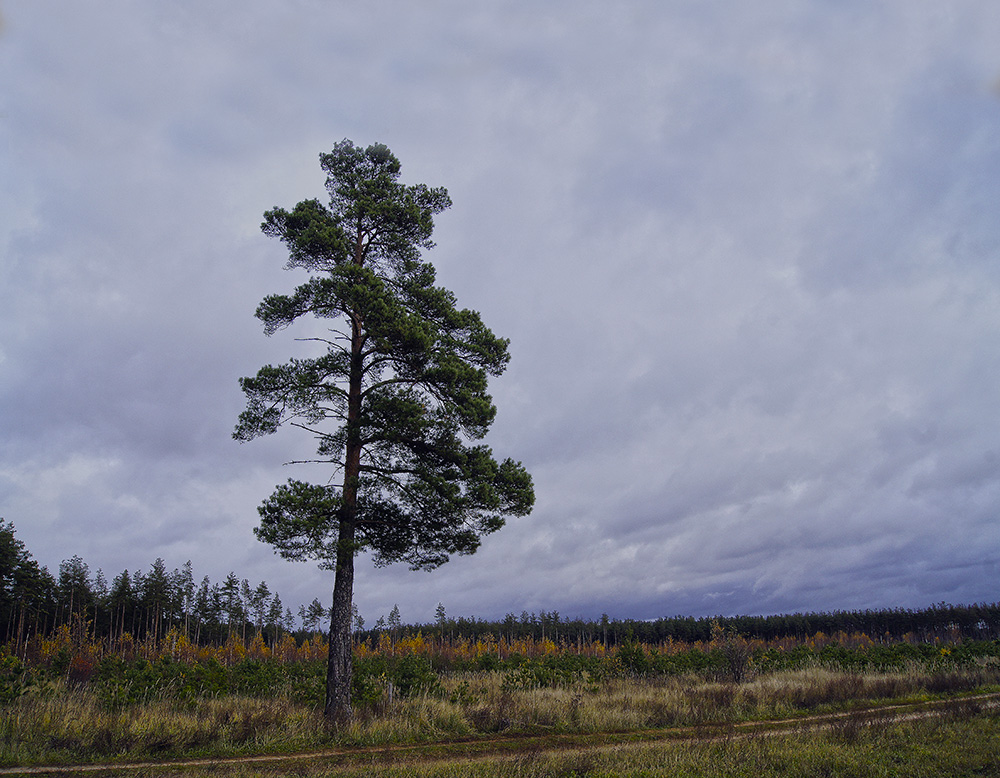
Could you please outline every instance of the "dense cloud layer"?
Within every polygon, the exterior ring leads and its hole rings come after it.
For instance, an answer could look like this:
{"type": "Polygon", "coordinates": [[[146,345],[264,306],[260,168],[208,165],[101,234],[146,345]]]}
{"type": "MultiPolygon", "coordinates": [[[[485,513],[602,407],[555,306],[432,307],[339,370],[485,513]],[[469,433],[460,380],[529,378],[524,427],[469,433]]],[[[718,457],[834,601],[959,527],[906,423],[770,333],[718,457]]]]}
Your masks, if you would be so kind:
{"type": "Polygon", "coordinates": [[[988,0],[725,4],[712,2],[560,2],[367,4],[249,2],[79,5],[34,0],[4,8],[3,183],[0,205],[0,511],[38,559],[52,568],[75,553],[110,576],[162,559],[218,581],[231,570],[280,592],[287,604],[329,597],[329,574],[278,560],[252,536],[257,504],[292,473],[280,463],[308,454],[309,442],[291,432],[240,447],[229,436],[243,402],[236,379],[307,348],[284,334],[265,339],[251,313],[263,295],[289,289],[301,278],[283,270],[283,248],[257,231],[264,210],[323,194],[317,155],[342,139],[387,143],[402,161],[405,181],[447,186],[456,205],[439,218],[433,260],[442,282],[512,344],[512,367],[493,387],[500,414],[490,441],[499,456],[521,459],[536,478],[537,509],[487,540],[480,552],[429,574],[361,566],[356,599],[371,622],[398,602],[405,621],[430,620],[439,600],[452,613],[487,617],[543,609],[570,615],[641,617],[903,606],[996,600],[1000,565],[1000,221],[1000,7],[988,0]]]}

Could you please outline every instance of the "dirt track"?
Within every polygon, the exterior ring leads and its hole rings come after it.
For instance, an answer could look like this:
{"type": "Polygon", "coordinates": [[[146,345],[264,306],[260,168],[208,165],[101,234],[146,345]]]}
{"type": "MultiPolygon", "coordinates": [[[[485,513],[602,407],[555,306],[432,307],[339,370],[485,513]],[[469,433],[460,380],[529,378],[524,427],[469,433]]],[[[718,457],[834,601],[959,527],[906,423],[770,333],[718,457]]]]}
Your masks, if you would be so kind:
{"type": "Polygon", "coordinates": [[[784,720],[743,722],[735,724],[671,728],[620,733],[598,733],[551,735],[533,735],[449,741],[439,743],[347,749],[331,749],[293,754],[194,759],[158,762],[114,763],[0,768],[0,775],[37,775],[103,773],[124,775],[187,767],[222,767],[229,765],[261,763],[276,766],[320,760],[331,767],[384,760],[396,764],[434,759],[457,759],[472,760],[527,752],[599,749],[629,744],[645,744],[667,741],[685,742],[781,735],[804,730],[831,728],[850,719],[859,720],[863,723],[908,721],[944,715],[962,710],[974,712],[1000,707],[1000,692],[935,701],[878,707],[784,720]]]}

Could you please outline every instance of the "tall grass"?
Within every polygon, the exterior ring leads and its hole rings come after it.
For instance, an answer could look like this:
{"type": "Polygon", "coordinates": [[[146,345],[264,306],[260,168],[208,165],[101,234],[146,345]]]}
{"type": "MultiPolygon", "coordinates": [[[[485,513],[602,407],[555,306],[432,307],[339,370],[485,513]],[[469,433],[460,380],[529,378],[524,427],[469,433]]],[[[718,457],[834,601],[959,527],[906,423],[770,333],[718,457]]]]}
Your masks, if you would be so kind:
{"type": "Polygon", "coordinates": [[[1000,739],[996,735],[1000,721],[996,715],[959,713],[927,721],[861,723],[852,719],[833,729],[705,739],[670,740],[599,746],[589,743],[567,748],[536,745],[476,757],[423,754],[418,758],[392,751],[345,760],[304,759],[291,762],[211,765],[157,769],[156,774],[181,778],[204,776],[239,778],[294,775],[303,778],[351,778],[374,775],[390,778],[568,778],[576,776],[640,778],[797,778],[813,776],[937,778],[941,776],[1000,776],[1000,739]]]}
{"type": "Polygon", "coordinates": [[[330,742],[321,714],[313,709],[290,702],[287,697],[260,699],[240,697],[209,698],[194,704],[181,705],[173,701],[158,701],[110,710],[90,691],[83,689],[63,689],[51,695],[22,698],[0,711],[0,762],[5,764],[60,763],[113,758],[160,758],[206,754],[220,755],[306,748],[330,742]]]}
{"type": "Polygon", "coordinates": [[[819,666],[764,675],[742,684],[709,679],[693,674],[671,677],[611,677],[597,681],[585,677],[537,688],[516,688],[502,671],[449,674],[432,687],[403,698],[388,693],[360,707],[356,722],[340,732],[328,729],[317,706],[296,700],[287,688],[265,697],[223,696],[194,699],[165,699],[111,706],[92,688],[56,681],[37,693],[24,694],[0,709],[0,763],[21,765],[112,760],[159,759],[182,756],[271,753],[327,747],[414,743],[500,734],[625,732],[670,727],[690,727],[792,717],[891,700],[920,698],[1000,686],[1000,666],[987,664],[935,673],[917,665],[901,672],[840,672],[819,666]]]}
{"type": "Polygon", "coordinates": [[[740,685],[729,681],[708,680],[698,675],[609,678],[600,682],[580,681],[527,690],[510,690],[498,672],[450,676],[443,685],[474,730],[481,732],[530,732],[547,731],[570,732],[600,732],[731,723],[750,720],[785,718],[839,709],[855,704],[904,699],[925,699],[934,695],[958,693],[1000,685],[1000,665],[988,665],[963,671],[933,672],[916,665],[904,671],[860,673],[837,671],[820,666],[765,675],[740,685]]]}

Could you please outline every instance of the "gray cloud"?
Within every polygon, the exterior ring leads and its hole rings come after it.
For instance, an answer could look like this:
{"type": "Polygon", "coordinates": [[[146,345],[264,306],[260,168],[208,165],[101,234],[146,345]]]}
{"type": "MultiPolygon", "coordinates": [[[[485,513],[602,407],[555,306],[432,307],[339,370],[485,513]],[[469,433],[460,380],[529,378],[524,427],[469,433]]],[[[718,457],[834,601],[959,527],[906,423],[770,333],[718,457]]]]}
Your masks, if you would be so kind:
{"type": "Polygon", "coordinates": [[[439,219],[433,258],[442,283],[512,343],[513,363],[494,388],[501,416],[489,440],[499,454],[522,459],[536,478],[537,510],[486,540],[481,551],[428,575],[393,568],[361,571],[357,601],[372,620],[399,602],[405,619],[430,619],[439,600],[452,612],[488,616],[542,609],[577,615],[650,616],[894,606],[995,599],[1000,491],[995,403],[1000,376],[998,246],[1000,11],[984,0],[869,3],[627,3],[610,15],[605,4],[577,2],[473,9],[446,1],[409,7],[377,3],[355,10],[314,3],[72,7],[41,0],[4,14],[3,185],[0,194],[0,513],[49,567],[76,553],[111,575],[163,559],[219,581],[229,570],[270,584],[289,603],[327,597],[327,574],[278,560],[252,537],[256,507],[309,445],[292,433],[240,447],[228,437],[243,402],[235,379],[303,348],[284,333],[265,338],[251,315],[260,297],[293,286],[281,248],[257,232],[263,211],[323,193],[317,155],[342,138],[387,143],[402,160],[405,179],[447,186],[456,205],[439,219]]]}

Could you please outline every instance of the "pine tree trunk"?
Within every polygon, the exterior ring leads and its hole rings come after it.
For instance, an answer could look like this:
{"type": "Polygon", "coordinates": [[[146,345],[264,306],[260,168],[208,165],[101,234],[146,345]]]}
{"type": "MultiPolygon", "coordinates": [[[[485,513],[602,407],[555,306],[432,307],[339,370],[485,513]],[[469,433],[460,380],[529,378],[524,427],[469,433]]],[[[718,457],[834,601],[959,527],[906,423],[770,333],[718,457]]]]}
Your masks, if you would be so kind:
{"type": "Polygon", "coordinates": [[[341,525],[337,567],[335,577],[330,631],[325,714],[328,720],[339,725],[347,723],[352,718],[351,693],[353,663],[350,625],[353,594],[354,564],[354,539],[353,524],[343,521],[341,525]]]}
{"type": "Polygon", "coordinates": [[[361,414],[361,398],[363,371],[363,324],[357,317],[352,320],[352,355],[348,394],[347,437],[341,514],[339,524],[337,556],[329,641],[325,713],[327,719],[339,727],[352,719],[351,692],[353,665],[351,631],[354,574],[355,540],[355,526],[362,446],[357,429],[357,424],[361,414]]]}

